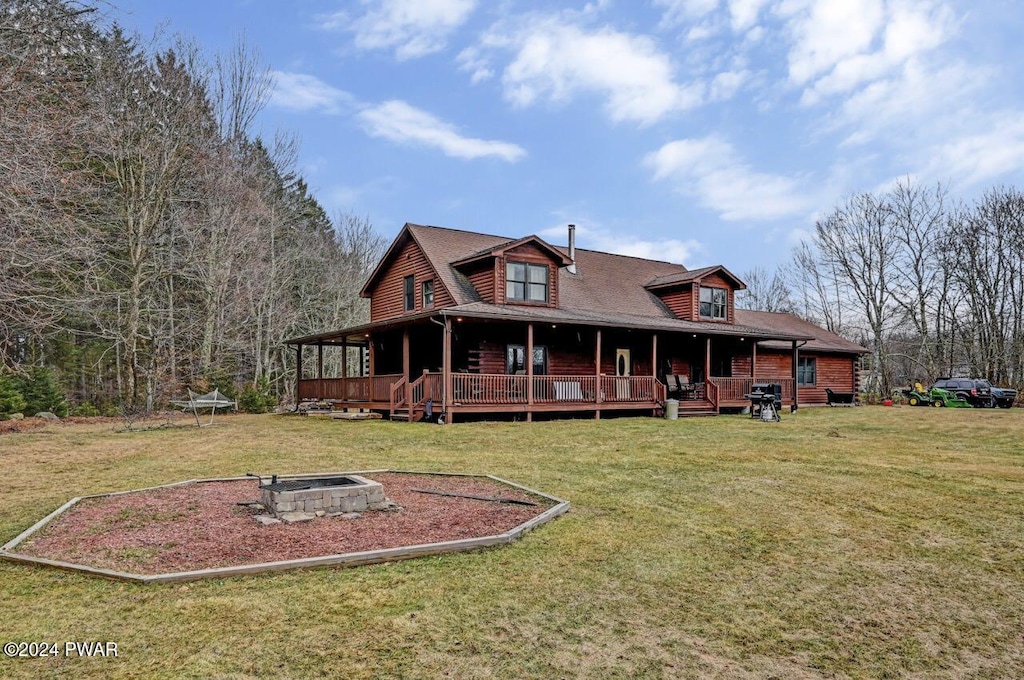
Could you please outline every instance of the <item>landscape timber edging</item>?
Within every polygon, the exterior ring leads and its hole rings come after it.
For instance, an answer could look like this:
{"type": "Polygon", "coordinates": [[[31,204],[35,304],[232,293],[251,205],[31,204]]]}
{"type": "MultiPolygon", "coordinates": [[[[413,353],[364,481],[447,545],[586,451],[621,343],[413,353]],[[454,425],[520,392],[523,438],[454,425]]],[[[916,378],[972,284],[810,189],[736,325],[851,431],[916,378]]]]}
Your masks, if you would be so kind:
{"type": "Polygon", "coordinates": [[[201,483],[252,480],[251,476],[195,479],[137,489],[81,496],[73,498],[0,547],[0,560],[56,568],[114,580],[146,584],[174,583],[211,578],[221,578],[295,569],[334,566],[359,566],[469,550],[510,543],[529,531],[568,511],[571,505],[568,501],[489,474],[377,469],[358,471],[307,473],[278,475],[278,479],[300,479],[318,477],[388,473],[475,477],[487,478],[500,483],[552,501],[555,505],[535,517],[503,533],[475,538],[364,551],[206,569],[201,570],[144,575],[19,554],[11,550],[85,499],[107,497],[201,483]]]}

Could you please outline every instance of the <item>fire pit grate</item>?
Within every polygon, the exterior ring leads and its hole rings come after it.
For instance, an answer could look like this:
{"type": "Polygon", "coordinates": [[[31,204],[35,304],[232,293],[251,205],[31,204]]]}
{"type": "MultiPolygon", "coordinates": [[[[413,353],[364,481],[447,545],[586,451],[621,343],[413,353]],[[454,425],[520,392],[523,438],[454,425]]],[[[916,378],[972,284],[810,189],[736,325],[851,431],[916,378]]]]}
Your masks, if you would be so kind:
{"type": "Polygon", "coordinates": [[[321,478],[301,480],[290,480],[280,481],[269,484],[262,485],[261,489],[267,490],[277,493],[281,492],[303,490],[327,487],[333,487],[353,485],[359,484],[360,482],[350,477],[335,477],[331,478],[321,478]]]}

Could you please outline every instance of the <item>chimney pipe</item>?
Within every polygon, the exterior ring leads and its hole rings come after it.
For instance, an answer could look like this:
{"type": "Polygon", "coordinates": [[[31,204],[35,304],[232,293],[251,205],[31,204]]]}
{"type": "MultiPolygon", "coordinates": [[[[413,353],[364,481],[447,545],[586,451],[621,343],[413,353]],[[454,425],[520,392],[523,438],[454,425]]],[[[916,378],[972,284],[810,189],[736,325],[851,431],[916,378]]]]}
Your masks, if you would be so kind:
{"type": "Polygon", "coordinates": [[[577,273],[575,258],[575,232],[576,226],[573,224],[568,224],[568,255],[571,261],[567,268],[572,275],[577,273]]]}

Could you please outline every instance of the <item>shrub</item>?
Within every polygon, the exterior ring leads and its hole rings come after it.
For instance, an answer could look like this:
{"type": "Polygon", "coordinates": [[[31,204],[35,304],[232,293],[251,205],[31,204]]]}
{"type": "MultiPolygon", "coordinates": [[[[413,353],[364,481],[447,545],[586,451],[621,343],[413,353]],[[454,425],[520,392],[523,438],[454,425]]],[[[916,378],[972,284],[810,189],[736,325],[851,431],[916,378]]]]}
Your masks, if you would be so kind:
{"type": "Polygon", "coordinates": [[[24,412],[26,405],[25,399],[19,390],[15,380],[12,376],[6,375],[0,375],[0,419],[5,419],[13,413],[24,412]]]}
{"type": "Polygon", "coordinates": [[[255,386],[251,385],[247,386],[242,392],[238,398],[238,405],[241,410],[250,413],[265,413],[271,411],[277,404],[277,397],[273,392],[268,379],[262,376],[257,382],[255,386]]]}
{"type": "Polygon", "coordinates": [[[90,402],[83,402],[71,410],[71,415],[76,416],[92,417],[101,415],[100,410],[90,402]]]}
{"type": "Polygon", "coordinates": [[[31,368],[27,375],[15,376],[13,380],[18,391],[24,399],[26,415],[33,415],[39,412],[48,411],[60,417],[67,417],[69,409],[67,401],[64,395],[57,386],[52,373],[48,368],[35,366],[31,368]]]}

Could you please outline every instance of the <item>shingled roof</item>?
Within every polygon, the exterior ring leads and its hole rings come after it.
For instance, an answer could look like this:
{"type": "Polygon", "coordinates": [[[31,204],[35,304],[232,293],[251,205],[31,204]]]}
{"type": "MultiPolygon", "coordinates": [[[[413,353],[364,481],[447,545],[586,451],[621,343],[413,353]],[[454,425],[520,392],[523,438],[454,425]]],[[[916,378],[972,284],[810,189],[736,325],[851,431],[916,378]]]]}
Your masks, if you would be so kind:
{"type": "MultiPolygon", "coordinates": [[[[721,272],[743,286],[742,282],[720,265],[692,270],[678,264],[577,248],[575,252],[576,274],[564,267],[558,268],[558,288],[559,304],[557,308],[514,305],[500,305],[484,302],[468,279],[455,265],[491,252],[496,252],[537,237],[514,238],[410,223],[405,226],[364,287],[364,295],[384,268],[390,257],[409,238],[417,244],[454,301],[454,305],[425,314],[525,321],[530,320],[681,332],[705,333],[762,338],[762,346],[788,348],[793,340],[806,341],[805,348],[826,351],[857,353],[866,351],[860,346],[791,315],[736,310],[735,323],[688,321],[677,318],[651,289],[693,281],[713,272],[721,272]]],[[[288,343],[300,343],[327,339],[344,334],[340,332],[314,334],[288,343]]],[[[402,319],[390,319],[383,322],[367,324],[346,332],[402,323],[402,319]]],[[[568,248],[543,244],[563,255],[563,262],[568,262],[568,248]]],[[[403,316],[407,321],[424,315],[403,316]]]]}
{"type": "MultiPolygon", "coordinates": [[[[829,352],[863,354],[869,350],[840,336],[792,314],[736,309],[734,318],[739,323],[769,330],[796,335],[802,335],[813,338],[803,345],[801,349],[829,352]]],[[[763,341],[760,346],[786,350],[789,345],[783,342],[763,341]]]]}

